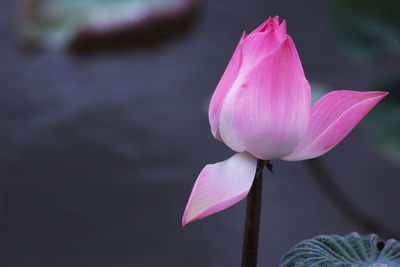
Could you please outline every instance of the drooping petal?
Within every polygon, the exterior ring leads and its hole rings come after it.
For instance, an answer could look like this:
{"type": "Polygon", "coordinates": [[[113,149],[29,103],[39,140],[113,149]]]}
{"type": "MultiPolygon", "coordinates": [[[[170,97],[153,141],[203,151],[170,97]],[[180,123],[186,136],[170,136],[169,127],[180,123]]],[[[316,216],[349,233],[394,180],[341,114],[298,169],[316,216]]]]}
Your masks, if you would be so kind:
{"type": "Polygon", "coordinates": [[[257,163],[257,159],[246,153],[237,153],[227,160],[214,164],[210,164],[204,167],[196,181],[186,207],[182,221],[183,226],[190,223],[227,208],[233,205],[242,199],[248,194],[254,179],[257,163]]]}
{"type": "Polygon", "coordinates": [[[239,72],[240,66],[241,68],[242,56],[241,43],[247,36],[246,32],[244,32],[228,65],[214,93],[211,100],[209,108],[209,119],[213,136],[218,139],[221,140],[219,132],[219,121],[220,113],[222,106],[223,102],[225,98],[232,86],[239,72]]]}
{"type": "Polygon", "coordinates": [[[290,161],[303,160],[317,157],[323,155],[337,145],[359,122],[369,111],[388,94],[385,92],[369,92],[347,91],[333,91],[321,98],[312,108],[310,123],[306,133],[303,139],[293,153],[281,159],[290,161]]]}
{"type": "Polygon", "coordinates": [[[220,126],[220,133],[223,140],[230,148],[238,152],[246,151],[258,158],[268,160],[282,157],[287,155],[293,151],[302,138],[307,128],[311,109],[310,98],[310,87],[306,79],[294,44],[289,36],[270,56],[263,59],[254,67],[236,80],[225,101],[221,111],[220,126]]]}

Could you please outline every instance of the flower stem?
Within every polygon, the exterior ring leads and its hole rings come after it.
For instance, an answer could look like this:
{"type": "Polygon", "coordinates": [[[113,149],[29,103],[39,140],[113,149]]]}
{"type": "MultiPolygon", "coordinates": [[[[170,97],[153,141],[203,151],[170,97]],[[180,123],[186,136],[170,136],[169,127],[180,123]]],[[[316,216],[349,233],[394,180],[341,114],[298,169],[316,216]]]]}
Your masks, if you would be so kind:
{"type": "Polygon", "coordinates": [[[257,265],[258,244],[259,234],[259,229],[261,210],[262,188],[262,174],[264,166],[266,163],[262,160],[258,160],[257,164],[257,168],[254,180],[251,188],[249,193],[247,197],[247,205],[245,226],[242,256],[242,267],[256,267],[257,265]]]}

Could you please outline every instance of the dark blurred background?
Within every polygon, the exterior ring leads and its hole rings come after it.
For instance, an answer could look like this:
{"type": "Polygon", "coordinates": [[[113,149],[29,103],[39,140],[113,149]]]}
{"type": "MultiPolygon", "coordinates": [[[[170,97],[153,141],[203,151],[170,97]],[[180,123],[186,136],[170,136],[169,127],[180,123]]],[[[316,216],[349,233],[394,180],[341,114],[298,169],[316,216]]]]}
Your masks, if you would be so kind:
{"type": "MultiPolygon", "coordinates": [[[[233,154],[225,145],[213,139],[208,122],[207,112],[209,100],[243,31],[249,32],[270,16],[278,15],[287,20],[288,32],[294,39],[307,77],[310,81],[314,92],[334,90],[387,90],[391,94],[347,137],[333,150],[321,158],[318,163],[330,176],[328,184],[311,169],[309,163],[274,161],[276,175],[265,172],[259,256],[259,266],[277,266],[282,255],[299,241],[320,234],[345,234],[355,231],[365,235],[372,229],[384,237],[400,234],[399,192],[400,184],[399,150],[400,112],[397,100],[400,74],[398,19],[384,15],[398,7],[394,1],[379,2],[380,8],[374,7],[372,1],[329,1],[269,1],[201,1],[183,9],[158,13],[149,20],[130,22],[129,26],[100,32],[85,30],[76,38],[68,28],[68,38],[58,32],[57,42],[51,43],[54,25],[45,21],[40,27],[49,31],[44,34],[29,35],[37,17],[28,17],[33,1],[20,1],[18,6],[8,0],[0,2],[0,52],[2,63],[0,70],[0,266],[9,267],[68,267],[183,266],[202,267],[239,266],[245,213],[245,200],[227,210],[182,228],[181,217],[195,179],[205,164],[221,161],[233,154]],[[357,210],[346,211],[341,201],[335,201],[335,197],[345,196],[357,210]],[[330,192],[329,185],[332,181],[336,185],[330,192]]],[[[42,0],[44,6],[52,1],[42,0]]]]}

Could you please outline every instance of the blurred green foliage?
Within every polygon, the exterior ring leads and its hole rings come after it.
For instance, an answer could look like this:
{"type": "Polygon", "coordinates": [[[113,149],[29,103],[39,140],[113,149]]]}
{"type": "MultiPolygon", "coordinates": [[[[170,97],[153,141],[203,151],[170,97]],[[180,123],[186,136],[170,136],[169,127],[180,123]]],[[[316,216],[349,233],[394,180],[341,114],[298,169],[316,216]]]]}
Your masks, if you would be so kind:
{"type": "Polygon", "coordinates": [[[328,86],[322,83],[309,80],[311,81],[309,81],[311,88],[311,104],[314,105],[318,100],[331,91],[328,86]]]}
{"type": "Polygon", "coordinates": [[[378,90],[385,90],[386,88],[390,89],[390,94],[379,104],[375,108],[368,116],[366,123],[367,128],[370,135],[377,145],[380,150],[391,159],[399,163],[400,163],[400,77],[399,77],[389,82],[387,82],[376,88],[378,90]]]}
{"type": "MultiPolygon", "coordinates": [[[[400,62],[400,0],[335,0],[333,7],[333,24],[336,38],[343,49],[351,58],[359,62],[366,63],[371,63],[376,60],[383,60],[388,59],[400,62]]],[[[395,162],[400,163],[400,72],[398,77],[374,87],[373,90],[388,91],[389,95],[379,104],[373,110],[367,117],[366,122],[367,128],[370,135],[377,145],[379,150],[395,162]]]]}
{"type": "Polygon", "coordinates": [[[349,55],[355,59],[361,61],[371,60],[379,56],[387,55],[400,57],[400,0],[335,0],[333,8],[333,24],[335,33],[338,41],[349,55]]]}
{"type": "Polygon", "coordinates": [[[67,0],[32,0],[28,1],[22,1],[21,10],[21,20],[19,32],[23,46],[29,48],[45,47],[55,49],[62,49],[68,47],[75,38],[82,34],[90,33],[98,35],[107,34],[111,32],[120,30],[128,27],[143,26],[147,20],[152,20],[160,16],[173,15],[177,12],[182,11],[189,3],[195,1],[183,0],[82,0],[77,1],[67,0]]]}

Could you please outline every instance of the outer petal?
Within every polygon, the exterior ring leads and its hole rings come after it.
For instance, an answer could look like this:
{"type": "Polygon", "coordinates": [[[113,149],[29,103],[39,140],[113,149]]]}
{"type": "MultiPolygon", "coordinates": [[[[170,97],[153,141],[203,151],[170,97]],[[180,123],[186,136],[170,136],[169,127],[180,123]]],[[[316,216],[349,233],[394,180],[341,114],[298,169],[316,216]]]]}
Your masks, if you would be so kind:
{"type": "Polygon", "coordinates": [[[239,153],[224,161],[210,165],[205,166],[201,172],[194,186],[188,202],[183,216],[182,223],[184,225],[225,209],[233,205],[242,199],[248,194],[254,179],[257,163],[257,159],[246,153],[239,153]]]}
{"type": "Polygon", "coordinates": [[[222,77],[213,95],[209,108],[209,119],[211,127],[211,130],[215,138],[222,141],[219,130],[219,123],[221,108],[228,93],[231,89],[235,81],[239,75],[246,75],[246,71],[252,68],[259,63],[259,61],[273,53],[276,49],[286,38],[286,24],[284,21],[280,26],[278,17],[273,18],[275,19],[270,18],[263,24],[258,27],[252,34],[248,35],[244,32],[240,41],[222,77]]]}
{"type": "Polygon", "coordinates": [[[242,62],[241,48],[240,47],[242,42],[247,36],[246,32],[244,32],[234,53],[220,81],[212,97],[211,102],[209,108],[209,119],[211,127],[211,130],[215,138],[221,140],[219,133],[219,121],[220,113],[222,106],[223,102],[225,98],[232,86],[239,72],[240,67],[242,62]]]}
{"type": "Polygon", "coordinates": [[[258,158],[268,160],[282,157],[291,153],[300,141],[307,128],[310,112],[310,87],[305,77],[295,46],[289,36],[271,55],[263,59],[252,69],[246,72],[236,80],[225,101],[221,112],[220,125],[220,131],[223,141],[232,149],[238,152],[246,151],[258,158]]]}
{"type": "Polygon", "coordinates": [[[333,91],[320,99],[312,108],[310,123],[306,134],[293,153],[281,159],[292,161],[309,159],[323,155],[337,145],[358,123],[369,111],[387,95],[387,92],[368,92],[346,91],[333,91]]]}

